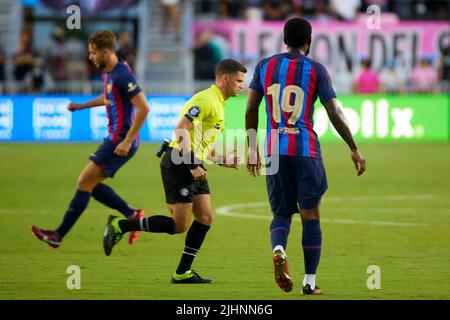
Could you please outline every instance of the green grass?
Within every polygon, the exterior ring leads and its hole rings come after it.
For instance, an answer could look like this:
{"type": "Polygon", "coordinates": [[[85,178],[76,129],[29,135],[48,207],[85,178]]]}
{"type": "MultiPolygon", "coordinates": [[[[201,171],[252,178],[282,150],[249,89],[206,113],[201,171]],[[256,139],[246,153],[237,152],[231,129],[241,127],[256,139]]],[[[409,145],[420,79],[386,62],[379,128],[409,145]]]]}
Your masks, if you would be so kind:
{"type": "MultiPolygon", "coordinates": [[[[297,216],[292,227],[287,251],[295,285],[291,294],[283,293],[274,283],[269,235],[270,211],[267,202],[264,177],[250,178],[244,170],[234,171],[218,167],[209,167],[208,171],[214,209],[237,204],[264,202],[258,207],[236,209],[232,211],[267,218],[252,219],[224,216],[217,212],[213,226],[193,266],[202,275],[215,280],[213,285],[178,286],[169,284],[171,274],[177,266],[186,235],[142,234],[135,246],[129,246],[124,238],[109,258],[104,255],[101,240],[106,219],[111,210],[91,200],[88,208],[59,249],[55,250],[34,239],[29,230],[31,223],[49,229],[58,225],[73,194],[77,177],[96,145],[90,144],[0,144],[0,245],[0,299],[257,299],[261,300],[296,299],[450,299],[450,149],[448,144],[406,145],[363,145],[362,149],[368,161],[368,170],[364,176],[356,177],[347,149],[341,144],[324,145],[323,150],[329,185],[322,207],[323,250],[317,281],[327,294],[321,297],[305,297],[299,294],[303,271],[303,257],[301,249],[301,226],[297,216]],[[381,290],[368,290],[366,283],[370,275],[365,272],[369,265],[378,265],[381,270],[381,290]],[[68,265],[78,265],[81,269],[81,290],[67,290],[68,265]],[[383,225],[384,221],[409,225],[383,225]]],[[[131,162],[125,166],[109,184],[131,204],[145,209],[147,214],[167,214],[157,159],[154,155],[157,145],[144,144],[131,162]]]]}

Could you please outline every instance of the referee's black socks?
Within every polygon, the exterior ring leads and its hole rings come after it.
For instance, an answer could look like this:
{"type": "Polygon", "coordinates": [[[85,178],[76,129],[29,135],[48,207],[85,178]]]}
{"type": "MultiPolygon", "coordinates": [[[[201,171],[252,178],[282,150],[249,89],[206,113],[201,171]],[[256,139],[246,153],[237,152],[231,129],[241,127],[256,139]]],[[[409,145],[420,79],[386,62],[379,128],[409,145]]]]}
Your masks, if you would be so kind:
{"type": "Polygon", "coordinates": [[[171,235],[175,233],[175,225],[174,221],[171,217],[159,215],[154,215],[156,216],[145,217],[141,219],[137,219],[133,218],[120,220],[118,224],[122,232],[139,231],[143,231],[157,233],[167,233],[171,235]]]}
{"type": "Polygon", "coordinates": [[[195,219],[188,231],[185,241],[185,245],[181,259],[177,269],[176,273],[180,275],[191,269],[191,265],[205,238],[206,234],[210,228],[210,226],[201,223],[196,220],[195,219]]]}

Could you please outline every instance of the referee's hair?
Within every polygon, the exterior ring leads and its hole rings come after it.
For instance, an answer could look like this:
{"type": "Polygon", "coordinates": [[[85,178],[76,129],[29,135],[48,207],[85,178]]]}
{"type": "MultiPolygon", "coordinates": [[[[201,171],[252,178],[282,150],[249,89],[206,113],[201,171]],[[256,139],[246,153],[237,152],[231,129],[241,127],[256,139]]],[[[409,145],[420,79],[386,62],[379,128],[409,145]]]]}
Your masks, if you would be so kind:
{"type": "Polygon", "coordinates": [[[285,23],[284,28],[284,41],[287,46],[293,48],[301,48],[305,45],[311,43],[311,39],[312,29],[311,25],[305,18],[295,17],[290,19],[285,23]]]}
{"type": "Polygon", "coordinates": [[[247,73],[247,70],[242,64],[237,61],[233,59],[224,59],[217,64],[215,70],[215,74],[216,76],[220,76],[226,74],[233,74],[239,72],[247,73]]]}
{"type": "Polygon", "coordinates": [[[109,49],[113,51],[115,51],[116,47],[116,38],[113,32],[112,32],[108,30],[103,30],[95,32],[91,35],[89,39],[89,43],[93,45],[96,49],[100,50],[105,49],[109,49]]]}

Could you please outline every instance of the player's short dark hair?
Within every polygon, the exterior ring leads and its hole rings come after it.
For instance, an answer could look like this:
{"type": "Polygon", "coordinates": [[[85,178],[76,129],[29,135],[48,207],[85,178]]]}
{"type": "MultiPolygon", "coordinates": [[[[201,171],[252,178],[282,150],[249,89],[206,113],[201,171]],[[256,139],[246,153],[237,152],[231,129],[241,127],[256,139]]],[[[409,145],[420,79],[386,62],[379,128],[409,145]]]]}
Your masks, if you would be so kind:
{"type": "Polygon", "coordinates": [[[90,44],[96,47],[95,48],[100,50],[105,49],[109,49],[113,51],[115,51],[116,47],[116,38],[113,32],[112,32],[108,30],[102,30],[94,33],[90,36],[89,40],[89,44],[90,44]]]}
{"type": "Polygon", "coordinates": [[[285,23],[284,28],[284,41],[287,46],[293,48],[300,48],[307,44],[311,43],[312,28],[310,23],[304,18],[295,17],[290,19],[285,23]]]}
{"type": "Polygon", "coordinates": [[[226,74],[233,74],[239,72],[247,73],[247,70],[242,64],[237,61],[233,59],[224,59],[217,64],[215,70],[215,75],[218,76],[226,74]]]}

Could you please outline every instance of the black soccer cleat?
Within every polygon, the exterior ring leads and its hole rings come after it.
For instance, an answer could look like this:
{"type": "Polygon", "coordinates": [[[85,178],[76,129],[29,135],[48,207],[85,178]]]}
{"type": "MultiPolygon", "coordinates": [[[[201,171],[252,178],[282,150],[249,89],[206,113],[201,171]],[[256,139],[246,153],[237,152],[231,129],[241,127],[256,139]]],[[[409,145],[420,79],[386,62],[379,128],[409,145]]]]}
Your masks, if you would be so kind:
{"type": "Polygon", "coordinates": [[[184,273],[185,274],[179,275],[175,273],[172,276],[171,283],[176,284],[211,284],[213,280],[202,278],[198,273],[193,270],[189,270],[184,273]]]}
{"type": "Polygon", "coordinates": [[[309,284],[306,284],[302,289],[302,293],[305,295],[322,295],[323,293],[323,292],[317,285],[313,290],[309,284]]]}
{"type": "Polygon", "coordinates": [[[103,246],[105,254],[108,256],[110,255],[115,244],[117,244],[122,238],[123,234],[120,229],[118,225],[118,221],[122,219],[118,217],[113,215],[108,216],[108,221],[106,225],[104,234],[103,239],[103,246]]]}

